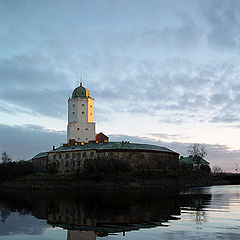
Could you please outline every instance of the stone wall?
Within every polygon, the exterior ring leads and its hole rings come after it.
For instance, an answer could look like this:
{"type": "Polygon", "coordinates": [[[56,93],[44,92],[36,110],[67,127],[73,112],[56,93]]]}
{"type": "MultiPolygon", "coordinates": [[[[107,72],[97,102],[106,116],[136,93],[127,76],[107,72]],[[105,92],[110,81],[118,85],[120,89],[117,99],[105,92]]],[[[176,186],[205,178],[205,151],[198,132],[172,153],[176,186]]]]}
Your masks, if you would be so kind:
{"type": "Polygon", "coordinates": [[[69,172],[83,169],[84,161],[87,159],[93,159],[97,157],[96,151],[94,150],[90,150],[88,151],[83,151],[65,152],[61,152],[49,153],[48,156],[48,166],[49,170],[61,172],[69,172]]]}
{"type": "Polygon", "coordinates": [[[34,159],[34,165],[41,171],[64,172],[69,172],[78,170],[83,171],[85,167],[87,161],[92,160],[99,161],[103,160],[105,164],[107,160],[108,161],[119,161],[128,163],[130,168],[147,168],[174,169],[178,168],[179,160],[179,155],[175,153],[167,152],[128,151],[104,151],[89,150],[85,151],[80,151],[58,152],[52,152],[48,153],[48,159],[34,159]]]}
{"type": "Polygon", "coordinates": [[[46,155],[45,157],[41,157],[32,159],[32,162],[35,169],[40,172],[47,172],[48,158],[46,155]]]}

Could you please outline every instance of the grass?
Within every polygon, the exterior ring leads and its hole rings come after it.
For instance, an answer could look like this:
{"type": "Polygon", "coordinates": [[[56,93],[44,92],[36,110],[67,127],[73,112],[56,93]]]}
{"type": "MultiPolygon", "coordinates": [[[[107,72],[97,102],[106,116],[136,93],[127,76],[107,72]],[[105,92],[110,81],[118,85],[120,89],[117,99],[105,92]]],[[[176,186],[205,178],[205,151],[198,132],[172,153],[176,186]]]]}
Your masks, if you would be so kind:
{"type": "Polygon", "coordinates": [[[138,169],[134,168],[127,171],[120,171],[107,173],[101,172],[93,172],[86,174],[79,173],[75,172],[57,173],[51,174],[53,173],[33,173],[20,178],[22,180],[85,180],[108,181],[127,181],[148,180],[157,180],[169,178],[175,178],[190,179],[188,180],[194,179],[201,178],[209,176],[209,175],[201,171],[189,172],[180,171],[176,171],[171,169],[167,170],[161,169],[138,169]]]}
{"type": "Polygon", "coordinates": [[[33,173],[25,176],[19,179],[28,180],[49,180],[66,179],[72,179],[76,178],[76,172],[68,172],[64,173],[57,173],[53,174],[47,173],[33,173]]]}

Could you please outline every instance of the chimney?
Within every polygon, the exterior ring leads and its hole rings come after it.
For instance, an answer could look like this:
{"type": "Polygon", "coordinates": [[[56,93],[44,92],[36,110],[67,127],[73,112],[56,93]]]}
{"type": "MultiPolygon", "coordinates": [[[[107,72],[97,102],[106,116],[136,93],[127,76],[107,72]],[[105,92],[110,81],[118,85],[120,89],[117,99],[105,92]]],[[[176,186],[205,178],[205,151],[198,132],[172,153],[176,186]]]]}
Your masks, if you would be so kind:
{"type": "Polygon", "coordinates": [[[53,146],[52,150],[55,150],[55,146],[53,146]]]}

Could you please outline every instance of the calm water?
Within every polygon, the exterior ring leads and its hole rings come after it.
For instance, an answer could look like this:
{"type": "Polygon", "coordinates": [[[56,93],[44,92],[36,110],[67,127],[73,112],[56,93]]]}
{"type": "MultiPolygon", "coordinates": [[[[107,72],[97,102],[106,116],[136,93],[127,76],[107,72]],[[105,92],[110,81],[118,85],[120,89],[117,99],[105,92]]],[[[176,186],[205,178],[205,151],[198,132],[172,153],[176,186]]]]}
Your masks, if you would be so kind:
{"type": "Polygon", "coordinates": [[[0,191],[0,239],[7,240],[26,240],[30,239],[47,240],[86,240],[103,239],[107,240],[122,239],[146,239],[151,240],[174,239],[240,239],[240,185],[232,185],[230,186],[220,186],[197,188],[181,192],[156,193],[150,192],[100,193],[88,194],[80,192],[76,194],[66,192],[58,193],[53,193],[47,192],[43,193],[37,192],[33,193],[27,192],[0,191]]]}

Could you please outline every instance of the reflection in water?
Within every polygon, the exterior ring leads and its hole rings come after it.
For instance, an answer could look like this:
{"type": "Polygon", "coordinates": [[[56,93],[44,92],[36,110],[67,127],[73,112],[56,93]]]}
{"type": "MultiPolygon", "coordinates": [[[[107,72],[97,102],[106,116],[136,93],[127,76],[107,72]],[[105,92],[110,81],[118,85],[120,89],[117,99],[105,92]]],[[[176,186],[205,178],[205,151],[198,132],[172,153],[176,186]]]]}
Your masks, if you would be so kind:
{"type": "Polygon", "coordinates": [[[180,214],[189,211],[195,215],[195,222],[200,223],[207,221],[207,217],[206,213],[203,209],[211,202],[211,193],[191,194],[167,193],[145,192],[133,192],[83,193],[79,194],[75,193],[35,192],[24,192],[0,191],[0,203],[1,221],[5,222],[12,212],[17,212],[21,215],[26,215],[31,214],[37,218],[47,220],[47,223],[55,227],[60,227],[68,230],[67,240],[75,240],[79,239],[90,240],[96,239],[96,235],[102,237],[109,234],[121,232],[125,236],[125,232],[142,228],[153,228],[159,226],[168,226],[170,220],[176,220],[180,219],[180,214]]]}
{"type": "Polygon", "coordinates": [[[94,231],[90,231],[84,232],[74,230],[70,230],[68,231],[67,240],[94,240],[96,239],[96,235],[94,231]]]}

